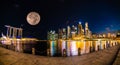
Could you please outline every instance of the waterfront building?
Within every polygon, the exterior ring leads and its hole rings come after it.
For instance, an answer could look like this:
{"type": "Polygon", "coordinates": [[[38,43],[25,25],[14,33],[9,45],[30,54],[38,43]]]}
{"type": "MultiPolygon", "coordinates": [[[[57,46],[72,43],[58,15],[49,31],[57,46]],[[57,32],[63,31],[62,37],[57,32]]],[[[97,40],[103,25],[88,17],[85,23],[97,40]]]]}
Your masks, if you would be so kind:
{"type": "Polygon", "coordinates": [[[78,35],[80,36],[84,34],[83,30],[82,32],[83,28],[81,22],[79,22],[78,27],[78,35]]]}
{"type": "Polygon", "coordinates": [[[67,26],[67,38],[68,40],[71,36],[71,30],[70,26],[67,26]]]}
{"type": "Polygon", "coordinates": [[[58,32],[58,38],[61,39],[62,39],[63,34],[62,29],[59,29],[58,32]]]}
{"type": "Polygon", "coordinates": [[[57,40],[58,38],[58,34],[53,30],[54,31],[50,30],[52,31],[48,32],[47,38],[49,39],[47,40],[57,40]]]}
{"type": "Polygon", "coordinates": [[[67,28],[63,28],[62,30],[63,36],[62,34],[62,39],[66,39],[67,38],[66,29],[67,28]]]}

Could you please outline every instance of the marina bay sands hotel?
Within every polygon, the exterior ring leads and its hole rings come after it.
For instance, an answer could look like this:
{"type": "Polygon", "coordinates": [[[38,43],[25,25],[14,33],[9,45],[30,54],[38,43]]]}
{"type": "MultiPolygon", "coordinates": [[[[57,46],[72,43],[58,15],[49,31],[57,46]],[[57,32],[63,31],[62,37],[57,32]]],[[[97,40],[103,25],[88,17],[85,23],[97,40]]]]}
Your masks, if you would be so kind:
{"type": "Polygon", "coordinates": [[[11,37],[15,38],[20,37],[18,38],[22,38],[22,35],[23,31],[22,33],[23,29],[22,28],[18,28],[7,25],[4,26],[7,27],[7,37],[11,38],[11,37]]]}

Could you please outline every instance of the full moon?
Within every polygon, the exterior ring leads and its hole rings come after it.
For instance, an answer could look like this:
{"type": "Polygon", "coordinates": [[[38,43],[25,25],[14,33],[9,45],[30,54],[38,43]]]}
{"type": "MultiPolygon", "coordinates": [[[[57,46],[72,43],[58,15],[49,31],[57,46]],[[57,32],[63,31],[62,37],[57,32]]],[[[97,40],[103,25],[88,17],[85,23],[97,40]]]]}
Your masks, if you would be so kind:
{"type": "Polygon", "coordinates": [[[37,25],[40,21],[40,17],[39,13],[35,12],[30,12],[27,16],[27,22],[31,25],[37,25]]]}

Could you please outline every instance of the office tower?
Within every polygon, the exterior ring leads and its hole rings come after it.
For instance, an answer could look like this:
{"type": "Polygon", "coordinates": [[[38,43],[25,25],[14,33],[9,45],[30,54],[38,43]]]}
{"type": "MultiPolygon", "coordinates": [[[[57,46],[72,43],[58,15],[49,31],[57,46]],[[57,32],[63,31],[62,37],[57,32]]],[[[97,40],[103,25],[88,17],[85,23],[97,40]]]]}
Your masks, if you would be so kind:
{"type": "Polygon", "coordinates": [[[52,30],[54,31],[50,30],[52,31],[48,32],[47,39],[50,40],[57,40],[58,38],[58,34],[54,32],[56,31],[52,30]]]}
{"type": "Polygon", "coordinates": [[[70,26],[67,26],[67,39],[69,39],[71,34],[71,30],[70,26]]]}
{"type": "Polygon", "coordinates": [[[75,30],[75,26],[73,24],[72,28],[71,33],[72,38],[74,38],[76,34],[75,30]]]}
{"type": "Polygon", "coordinates": [[[62,39],[63,34],[62,29],[59,29],[58,32],[58,38],[61,39],[62,39]]]}
{"type": "Polygon", "coordinates": [[[75,25],[75,35],[79,34],[78,33],[78,29],[75,25]]]}
{"type": "Polygon", "coordinates": [[[63,32],[62,39],[66,39],[67,35],[66,37],[66,29],[64,28],[63,27],[62,32],[63,32]]]}
{"type": "Polygon", "coordinates": [[[83,31],[82,30],[82,26],[81,22],[79,22],[78,27],[78,34],[79,36],[82,35],[83,31]]]}
{"type": "Polygon", "coordinates": [[[85,37],[88,37],[89,31],[88,27],[88,23],[86,21],[85,26],[85,37]]]}

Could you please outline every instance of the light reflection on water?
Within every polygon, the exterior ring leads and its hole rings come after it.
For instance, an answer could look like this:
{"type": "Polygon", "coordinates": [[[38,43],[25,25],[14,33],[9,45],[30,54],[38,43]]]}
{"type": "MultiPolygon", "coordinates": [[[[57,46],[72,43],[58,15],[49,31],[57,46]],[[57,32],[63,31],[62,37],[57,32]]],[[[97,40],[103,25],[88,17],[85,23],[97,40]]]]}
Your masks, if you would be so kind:
{"type": "Polygon", "coordinates": [[[49,42],[50,46],[49,50],[50,48],[50,52],[51,56],[56,56],[58,53],[62,56],[64,56],[64,52],[67,56],[75,56],[80,54],[84,54],[96,51],[104,49],[111,46],[115,46],[116,42],[117,41],[111,41],[109,42],[104,40],[92,41],[79,41],[71,40],[67,41],[63,40],[60,40],[56,41],[51,41],[49,42]]]}
{"type": "MultiPolygon", "coordinates": [[[[116,43],[116,41],[79,41],[71,40],[67,41],[63,40],[52,41],[46,42],[48,41],[44,42],[39,42],[41,41],[37,42],[31,41],[26,40],[28,41],[14,40],[16,41],[11,41],[11,44],[6,44],[9,45],[12,47],[14,47],[14,50],[19,52],[32,53],[32,48],[35,48],[35,54],[38,55],[42,55],[47,56],[48,51],[47,51],[49,48],[50,56],[64,56],[65,53],[67,56],[74,56],[88,53],[96,51],[107,48],[107,47],[114,46],[116,43]]],[[[7,42],[5,41],[1,41],[4,46],[7,42]]]]}

